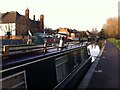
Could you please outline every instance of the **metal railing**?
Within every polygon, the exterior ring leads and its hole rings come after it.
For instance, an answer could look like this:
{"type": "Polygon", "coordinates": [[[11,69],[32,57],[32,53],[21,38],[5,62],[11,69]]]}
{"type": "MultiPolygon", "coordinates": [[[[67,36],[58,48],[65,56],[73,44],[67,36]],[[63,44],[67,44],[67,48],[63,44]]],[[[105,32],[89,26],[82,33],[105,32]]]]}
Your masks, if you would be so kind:
{"type": "MultiPolygon", "coordinates": [[[[55,49],[57,51],[61,50],[66,49],[68,48],[68,45],[67,44],[61,47],[57,46],[50,47],[46,45],[41,45],[27,44],[22,44],[20,45],[6,45],[2,46],[1,51],[2,54],[1,54],[3,57],[6,56],[14,55],[27,53],[40,52],[47,53],[49,49],[50,50],[55,49]]],[[[72,48],[74,48],[72,47],[76,45],[77,44],[75,44],[69,45],[69,48],[72,48]]]]}

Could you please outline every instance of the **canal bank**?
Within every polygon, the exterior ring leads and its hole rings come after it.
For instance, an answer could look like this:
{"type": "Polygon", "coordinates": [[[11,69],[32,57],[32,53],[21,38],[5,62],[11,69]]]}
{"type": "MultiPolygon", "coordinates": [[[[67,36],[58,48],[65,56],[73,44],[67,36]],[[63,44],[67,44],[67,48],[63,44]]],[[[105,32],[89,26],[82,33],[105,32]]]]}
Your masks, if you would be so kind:
{"type": "Polygon", "coordinates": [[[100,89],[103,90],[101,89],[106,89],[119,90],[120,86],[118,83],[119,83],[119,79],[118,76],[120,73],[118,70],[119,70],[118,67],[119,69],[120,65],[117,65],[120,63],[119,60],[120,52],[116,47],[115,45],[110,42],[106,42],[105,49],[104,47],[103,52],[100,58],[99,56],[94,63],[92,65],[90,69],[86,75],[82,82],[78,87],[78,89],[94,90],[100,89]]]}

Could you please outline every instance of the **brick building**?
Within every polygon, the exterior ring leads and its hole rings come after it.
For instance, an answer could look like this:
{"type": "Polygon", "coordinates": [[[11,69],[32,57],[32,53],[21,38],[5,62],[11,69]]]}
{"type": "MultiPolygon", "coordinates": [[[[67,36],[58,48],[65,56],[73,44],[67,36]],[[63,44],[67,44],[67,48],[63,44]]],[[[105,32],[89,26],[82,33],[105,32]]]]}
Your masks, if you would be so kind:
{"type": "Polygon", "coordinates": [[[74,38],[78,38],[80,34],[80,32],[74,29],[72,30],[73,29],[63,28],[59,28],[58,31],[59,29],[58,33],[66,34],[68,37],[69,38],[73,39],[74,38]]]}
{"type": "Polygon", "coordinates": [[[9,32],[14,36],[15,34],[15,36],[28,35],[28,30],[30,30],[32,34],[40,32],[43,32],[44,30],[44,15],[40,15],[40,21],[38,20],[37,22],[35,19],[35,15],[33,15],[33,19],[32,21],[29,17],[29,10],[28,7],[25,11],[25,15],[22,15],[15,11],[8,12],[4,13],[1,14],[0,31],[0,36],[5,36],[6,33],[9,32]]]}

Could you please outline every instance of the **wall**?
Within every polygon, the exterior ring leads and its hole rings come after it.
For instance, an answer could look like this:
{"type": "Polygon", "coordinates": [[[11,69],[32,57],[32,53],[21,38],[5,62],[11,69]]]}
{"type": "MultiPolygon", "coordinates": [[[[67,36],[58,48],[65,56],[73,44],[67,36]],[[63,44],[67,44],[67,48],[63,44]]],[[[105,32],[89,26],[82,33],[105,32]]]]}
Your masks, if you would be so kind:
{"type": "Polygon", "coordinates": [[[15,33],[15,23],[8,23],[4,24],[0,24],[0,36],[5,36],[5,35],[9,30],[13,36],[14,34],[15,36],[16,31],[15,33]]]}

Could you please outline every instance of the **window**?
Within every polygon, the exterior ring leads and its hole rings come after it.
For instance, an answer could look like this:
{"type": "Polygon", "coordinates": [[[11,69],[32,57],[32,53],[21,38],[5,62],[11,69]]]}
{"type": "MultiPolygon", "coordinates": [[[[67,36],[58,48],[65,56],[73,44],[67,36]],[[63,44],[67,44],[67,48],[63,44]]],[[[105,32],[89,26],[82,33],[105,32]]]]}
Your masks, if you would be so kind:
{"type": "Polygon", "coordinates": [[[59,82],[64,78],[66,77],[68,73],[67,62],[68,62],[67,59],[67,55],[63,55],[65,56],[62,56],[58,58],[55,59],[56,69],[57,81],[59,82]]]}
{"type": "Polygon", "coordinates": [[[6,78],[0,79],[0,82],[2,82],[2,88],[3,90],[5,89],[5,90],[9,90],[10,89],[10,90],[16,90],[17,89],[19,90],[19,89],[22,89],[22,90],[27,90],[27,83],[26,83],[26,74],[25,74],[25,71],[24,71],[5,77],[6,78]],[[18,88],[19,88],[19,89],[18,88]]]}

